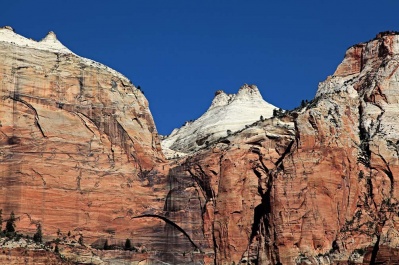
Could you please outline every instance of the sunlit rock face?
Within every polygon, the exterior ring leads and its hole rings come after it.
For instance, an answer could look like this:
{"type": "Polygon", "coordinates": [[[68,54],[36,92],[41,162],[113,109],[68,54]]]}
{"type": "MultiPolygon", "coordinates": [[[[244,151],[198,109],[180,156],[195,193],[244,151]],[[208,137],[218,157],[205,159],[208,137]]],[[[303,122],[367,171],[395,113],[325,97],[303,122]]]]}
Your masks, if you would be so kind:
{"type": "Polygon", "coordinates": [[[192,177],[196,184],[196,188],[201,196],[201,200],[204,235],[213,247],[216,264],[251,263],[265,264],[270,260],[266,253],[270,252],[266,245],[271,244],[273,235],[270,229],[263,222],[270,212],[270,199],[273,180],[270,176],[271,170],[276,168],[280,158],[285,156],[285,152],[293,143],[295,136],[294,126],[292,118],[286,117],[281,120],[277,118],[259,121],[252,126],[235,135],[228,136],[221,141],[202,150],[187,158],[183,163],[187,171],[192,177]]]}
{"type": "Polygon", "coordinates": [[[32,236],[41,223],[45,242],[60,238],[47,246],[33,243],[29,240],[11,241],[0,239],[2,250],[1,261],[16,264],[22,260],[44,264],[207,264],[398,264],[399,243],[398,160],[399,72],[399,36],[390,32],[380,33],[375,39],[349,48],[343,61],[332,76],[320,84],[314,100],[306,106],[272,116],[274,107],[263,100],[255,86],[244,85],[235,96],[218,91],[208,111],[197,120],[179,129],[163,140],[163,151],[145,97],[126,77],[102,64],[77,56],[59,42],[53,32],[39,42],[20,37],[9,27],[0,29],[0,205],[4,221],[13,210],[17,218],[16,227],[19,232],[32,236]],[[124,250],[125,239],[131,239],[131,249],[124,250]],[[56,243],[63,258],[54,253],[56,243]],[[180,158],[170,159],[179,154],[180,158]]]}
{"type": "Polygon", "coordinates": [[[398,185],[395,179],[399,172],[398,149],[399,138],[397,118],[399,114],[398,54],[399,36],[391,32],[379,34],[374,40],[350,48],[333,76],[320,84],[315,98],[304,108],[288,113],[283,117],[270,119],[256,124],[234,135],[227,137],[188,157],[183,163],[200,187],[203,195],[203,215],[205,235],[213,244],[216,264],[242,263],[263,264],[394,264],[398,262],[399,237],[398,224],[398,185]]]}
{"type": "Polygon", "coordinates": [[[227,94],[221,90],[217,91],[210,107],[201,117],[194,121],[187,122],[180,128],[175,130],[168,136],[162,140],[162,147],[167,158],[172,158],[178,156],[184,156],[194,152],[228,135],[244,128],[261,119],[268,118],[273,115],[273,111],[276,107],[266,102],[255,85],[248,85],[244,84],[239,90],[237,94],[227,94]]]}
{"type": "Polygon", "coordinates": [[[342,63],[338,67],[335,74],[320,84],[316,97],[307,108],[300,112],[295,120],[296,134],[295,142],[276,170],[272,171],[273,182],[270,200],[272,209],[267,222],[275,235],[273,255],[283,264],[332,264],[349,262],[368,264],[399,262],[395,254],[398,247],[398,186],[396,177],[399,173],[397,144],[399,139],[398,126],[399,105],[398,60],[399,36],[393,33],[382,33],[372,41],[349,48],[342,63]]]}
{"type": "MultiPolygon", "coordinates": [[[[204,239],[198,195],[192,188],[193,182],[173,173],[161,150],[159,139],[146,98],[125,76],[104,65],[78,56],[62,45],[52,32],[39,43],[16,34],[10,27],[0,28],[0,179],[0,208],[4,219],[8,219],[11,212],[15,212],[17,232],[32,237],[40,223],[44,242],[57,242],[61,255],[70,261],[86,264],[119,264],[145,262],[149,264],[158,264],[165,262],[172,264],[201,264],[203,260],[214,260],[212,246],[204,239]],[[184,208],[189,217],[176,211],[185,201],[188,196],[193,196],[188,208],[184,208]],[[173,187],[183,182],[188,190],[184,193],[175,195],[173,187]],[[124,250],[126,239],[130,240],[131,248],[124,250]],[[105,241],[112,251],[104,251],[105,241]]],[[[10,254],[5,257],[11,264],[23,259],[41,262],[64,262],[53,255],[32,254],[30,250],[21,252],[19,248],[27,248],[24,241],[19,241],[5,247],[10,254]]],[[[35,245],[33,249],[41,249],[42,245],[35,245]]]]}
{"type": "Polygon", "coordinates": [[[157,132],[145,97],[126,77],[99,63],[77,56],[61,44],[52,32],[40,42],[27,39],[15,33],[9,28],[1,28],[0,35],[0,206],[3,211],[3,218],[7,218],[12,210],[17,217],[17,228],[19,232],[32,235],[38,223],[42,224],[45,239],[55,238],[57,230],[65,235],[69,232],[78,237],[82,235],[88,245],[99,240],[112,239],[114,243],[123,243],[126,238],[131,238],[134,245],[154,245],[154,238],[162,238],[165,221],[148,215],[163,214],[164,200],[167,194],[166,179],[167,167],[163,165],[164,158],[160,148],[157,132]]]}

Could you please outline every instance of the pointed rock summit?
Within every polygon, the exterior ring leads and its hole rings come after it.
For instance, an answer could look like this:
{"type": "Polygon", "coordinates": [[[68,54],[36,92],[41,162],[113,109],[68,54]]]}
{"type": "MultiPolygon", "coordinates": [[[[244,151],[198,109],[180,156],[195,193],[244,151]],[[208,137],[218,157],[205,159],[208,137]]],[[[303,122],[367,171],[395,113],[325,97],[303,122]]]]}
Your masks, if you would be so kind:
{"type": "Polygon", "coordinates": [[[0,42],[7,42],[17,46],[24,47],[53,52],[59,53],[63,53],[67,54],[70,53],[74,53],[66,47],[57,39],[56,34],[52,31],[48,33],[46,37],[39,42],[31,39],[26,38],[16,33],[12,27],[8,26],[3,26],[5,27],[0,28],[0,42]]]}
{"type": "Polygon", "coordinates": [[[131,82],[125,76],[111,68],[107,66],[92,60],[79,56],[74,53],[60,42],[57,37],[55,33],[51,31],[40,41],[36,41],[32,39],[27,38],[17,34],[13,28],[9,26],[0,27],[0,42],[11,44],[13,48],[26,48],[39,50],[46,51],[59,54],[71,54],[78,57],[82,63],[88,66],[94,66],[101,69],[112,72],[114,75],[122,79],[127,84],[131,82]]]}
{"type": "Polygon", "coordinates": [[[53,31],[51,31],[46,35],[47,36],[40,41],[49,41],[47,40],[54,41],[58,41],[56,35],[53,31]]]}
{"type": "Polygon", "coordinates": [[[254,101],[265,102],[262,97],[257,87],[258,86],[244,84],[239,90],[237,94],[226,94],[223,90],[219,90],[215,92],[215,96],[209,109],[207,110],[209,110],[216,107],[225,106],[230,104],[235,101],[254,101]]]}
{"type": "Polygon", "coordinates": [[[5,26],[2,28],[0,29],[10,30],[14,32],[14,29],[10,26],[5,26]]]}
{"type": "Polygon", "coordinates": [[[50,50],[56,51],[62,53],[72,53],[72,51],[71,51],[66,47],[57,39],[56,34],[52,31],[51,31],[46,35],[47,36],[38,43],[44,47],[42,48],[46,48],[46,47],[50,50]]]}
{"type": "Polygon", "coordinates": [[[167,137],[162,142],[162,147],[166,157],[172,158],[176,155],[182,156],[194,152],[210,143],[237,131],[242,129],[260,119],[261,117],[266,118],[272,117],[273,110],[277,108],[264,100],[258,89],[255,85],[249,85],[245,84],[239,90],[237,94],[227,94],[221,90],[216,91],[215,96],[209,109],[199,118],[192,122],[186,122],[184,126],[175,130],[167,137]]]}

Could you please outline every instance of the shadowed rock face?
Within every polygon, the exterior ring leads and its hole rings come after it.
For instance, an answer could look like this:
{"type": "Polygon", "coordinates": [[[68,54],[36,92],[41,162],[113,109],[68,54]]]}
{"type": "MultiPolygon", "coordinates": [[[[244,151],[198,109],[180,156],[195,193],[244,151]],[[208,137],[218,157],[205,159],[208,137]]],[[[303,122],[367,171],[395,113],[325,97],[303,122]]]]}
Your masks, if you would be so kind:
{"type": "MultiPolygon", "coordinates": [[[[105,66],[74,54],[59,42],[53,32],[40,42],[28,40],[16,34],[9,27],[0,30],[0,196],[0,206],[5,220],[13,210],[17,218],[16,226],[19,232],[33,236],[37,224],[41,223],[45,242],[60,237],[59,251],[73,262],[95,264],[222,264],[397,264],[399,247],[398,157],[399,131],[398,115],[399,111],[399,36],[389,32],[378,35],[374,40],[351,47],[334,74],[320,84],[315,98],[306,107],[254,123],[180,159],[165,161],[147,100],[124,76],[105,66]],[[130,238],[133,251],[122,250],[126,238],[130,238]],[[116,250],[103,251],[105,241],[116,250]],[[84,237],[84,246],[76,242],[84,237]]],[[[26,242],[2,243],[4,251],[0,259],[15,264],[25,259],[46,263],[60,264],[66,261],[51,252],[33,252],[36,246],[32,243],[27,251],[20,250],[26,242]]],[[[231,100],[220,91],[213,108],[223,106],[231,100]]],[[[240,93],[256,90],[252,87],[245,87],[240,93]]]]}

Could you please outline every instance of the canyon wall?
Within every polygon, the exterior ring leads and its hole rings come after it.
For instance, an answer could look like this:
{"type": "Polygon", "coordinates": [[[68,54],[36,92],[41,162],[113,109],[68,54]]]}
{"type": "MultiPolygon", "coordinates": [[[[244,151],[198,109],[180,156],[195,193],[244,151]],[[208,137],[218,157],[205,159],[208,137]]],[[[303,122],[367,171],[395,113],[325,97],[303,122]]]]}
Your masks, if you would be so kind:
{"type": "Polygon", "coordinates": [[[45,241],[68,236],[67,240],[76,240],[83,238],[84,245],[102,248],[107,239],[111,245],[122,246],[129,238],[133,246],[141,250],[152,249],[162,252],[173,238],[183,236],[182,242],[193,246],[180,229],[164,217],[164,201],[168,193],[168,168],[161,150],[158,135],[145,96],[126,77],[99,63],[77,56],[60,43],[52,32],[39,43],[15,34],[9,27],[0,29],[0,207],[3,211],[3,220],[7,220],[11,212],[15,212],[17,233],[32,236],[41,224],[45,241]]]}
{"type": "MultiPolygon", "coordinates": [[[[224,134],[219,138],[179,153],[182,157],[165,159],[147,101],[142,93],[126,77],[103,65],[76,55],[60,43],[52,32],[40,42],[24,39],[7,27],[0,30],[0,207],[3,211],[3,226],[10,213],[15,212],[17,233],[32,236],[40,223],[43,230],[43,238],[47,245],[26,248],[28,242],[2,238],[3,250],[0,259],[16,264],[23,260],[57,264],[76,262],[82,264],[381,264],[397,264],[399,246],[398,157],[399,131],[397,119],[399,112],[399,36],[391,32],[381,33],[373,40],[350,47],[335,73],[320,84],[314,100],[294,110],[274,112],[272,117],[259,117],[239,130],[224,134]],[[131,248],[123,250],[126,238],[131,241],[131,248]],[[55,244],[60,247],[56,254],[55,244]]],[[[244,86],[243,91],[256,92],[254,86],[244,86]]],[[[192,122],[200,129],[201,120],[192,122]]]]}
{"type": "MultiPolygon", "coordinates": [[[[278,134],[268,138],[261,137],[262,133],[254,133],[260,140],[247,143],[253,147],[232,147],[236,144],[227,141],[226,151],[221,154],[213,149],[206,150],[206,155],[198,153],[187,160],[197,162],[192,171],[195,178],[200,178],[211,191],[206,209],[204,217],[211,216],[210,220],[216,260],[215,264],[227,264],[234,262],[261,264],[377,264],[395,264],[399,261],[395,254],[398,248],[398,185],[395,177],[398,173],[398,149],[399,138],[397,117],[399,113],[398,58],[399,36],[391,32],[379,34],[375,40],[349,48],[343,61],[332,76],[320,84],[315,98],[306,106],[284,114],[286,119],[290,117],[295,125],[294,136],[282,136],[278,134]],[[245,188],[245,184],[258,178],[258,185],[254,182],[252,188],[245,188]]],[[[246,134],[245,130],[236,135],[244,141],[246,134]]],[[[267,131],[266,126],[259,126],[267,131]]]]}

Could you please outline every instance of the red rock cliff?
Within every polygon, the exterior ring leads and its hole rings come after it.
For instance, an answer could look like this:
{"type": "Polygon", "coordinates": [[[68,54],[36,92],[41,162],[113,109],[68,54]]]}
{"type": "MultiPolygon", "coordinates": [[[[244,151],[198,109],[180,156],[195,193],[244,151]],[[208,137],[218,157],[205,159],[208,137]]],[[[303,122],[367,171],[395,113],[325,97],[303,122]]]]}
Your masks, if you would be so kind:
{"type": "Polygon", "coordinates": [[[164,159],[161,151],[156,129],[145,97],[127,78],[102,64],[77,56],[64,47],[52,33],[39,43],[17,35],[9,28],[2,28],[0,32],[0,205],[5,219],[13,210],[17,218],[17,230],[22,233],[33,235],[38,224],[42,224],[45,239],[55,238],[58,230],[65,235],[70,231],[72,235],[83,236],[87,244],[111,238],[116,242],[131,238],[134,244],[147,245],[149,233],[166,224],[160,219],[144,216],[155,215],[163,210],[164,199],[167,193],[163,163],[164,159]]]}
{"type": "Polygon", "coordinates": [[[399,110],[398,60],[399,36],[394,33],[388,32],[379,35],[372,41],[354,46],[348,50],[342,63],[333,75],[320,84],[316,97],[307,107],[286,114],[285,120],[291,116],[296,128],[289,134],[290,122],[285,124],[286,128],[277,132],[278,123],[272,121],[260,122],[241,132],[191,156],[184,162],[202,194],[203,222],[204,235],[215,252],[214,264],[246,263],[259,264],[377,264],[397,264],[398,238],[398,182],[395,177],[399,173],[398,148],[399,138],[397,118],[399,110]],[[259,130],[251,134],[247,133],[255,128],[259,130]]]}
{"type": "MultiPolygon", "coordinates": [[[[40,222],[45,240],[62,238],[61,252],[75,261],[83,263],[113,264],[126,262],[156,264],[238,264],[396,264],[399,247],[398,157],[399,129],[397,119],[399,112],[399,36],[390,32],[380,34],[373,40],[350,48],[335,73],[320,84],[315,98],[305,107],[286,113],[276,113],[277,117],[259,121],[186,157],[165,162],[161,152],[157,134],[145,97],[122,75],[102,65],[75,55],[56,40],[53,33],[40,42],[35,42],[16,35],[9,28],[0,30],[0,81],[0,176],[1,186],[0,207],[5,218],[12,210],[17,215],[17,231],[32,235],[40,222]],[[88,246],[103,248],[105,240],[114,246],[122,246],[126,238],[130,238],[136,252],[94,250],[88,246]],[[80,236],[84,237],[86,248],[74,245],[80,236]]],[[[17,247],[10,247],[12,253],[23,256],[17,247]]],[[[43,257],[58,262],[58,257],[43,257]]]]}

